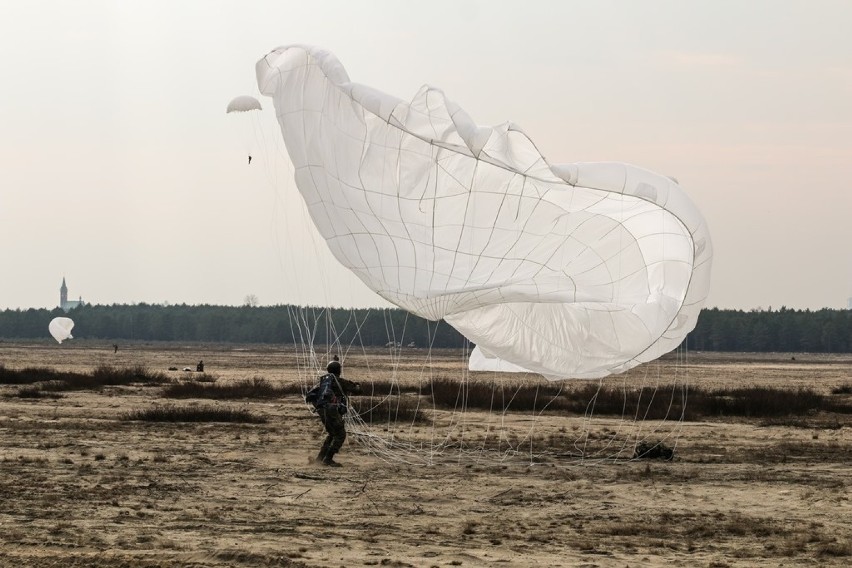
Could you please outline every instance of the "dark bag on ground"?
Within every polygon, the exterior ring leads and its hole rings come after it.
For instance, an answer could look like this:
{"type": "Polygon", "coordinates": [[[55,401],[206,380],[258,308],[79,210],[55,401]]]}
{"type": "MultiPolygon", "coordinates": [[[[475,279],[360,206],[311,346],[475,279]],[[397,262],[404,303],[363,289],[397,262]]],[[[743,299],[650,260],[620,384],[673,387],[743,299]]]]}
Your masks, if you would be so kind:
{"type": "Polygon", "coordinates": [[[654,443],[646,442],[641,442],[636,447],[634,455],[634,459],[660,459],[670,461],[674,458],[674,450],[666,446],[661,442],[654,443]]]}

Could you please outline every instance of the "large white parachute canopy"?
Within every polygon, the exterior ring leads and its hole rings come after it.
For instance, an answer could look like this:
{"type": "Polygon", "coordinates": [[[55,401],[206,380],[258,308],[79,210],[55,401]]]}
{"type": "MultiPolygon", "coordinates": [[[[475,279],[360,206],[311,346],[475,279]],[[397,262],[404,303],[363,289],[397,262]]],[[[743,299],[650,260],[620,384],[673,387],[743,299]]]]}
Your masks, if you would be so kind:
{"type": "Polygon", "coordinates": [[[72,339],[71,331],[74,326],[74,322],[70,318],[62,317],[55,317],[49,324],[49,331],[52,337],[60,344],[67,339],[72,339]]]}
{"type": "Polygon", "coordinates": [[[479,126],[440,90],[424,85],[409,103],[352,81],[333,54],[313,46],[288,46],[274,50],[256,64],[260,92],[272,98],[299,188],[314,222],[336,258],[383,298],[413,313],[432,320],[443,318],[477,346],[470,360],[471,369],[535,372],[552,379],[601,377],[626,370],[675,349],[693,328],[709,289],[712,249],[709,233],[700,213],[673,179],[622,162],[549,164],[519,127],[510,123],[489,127],[479,126]]]}

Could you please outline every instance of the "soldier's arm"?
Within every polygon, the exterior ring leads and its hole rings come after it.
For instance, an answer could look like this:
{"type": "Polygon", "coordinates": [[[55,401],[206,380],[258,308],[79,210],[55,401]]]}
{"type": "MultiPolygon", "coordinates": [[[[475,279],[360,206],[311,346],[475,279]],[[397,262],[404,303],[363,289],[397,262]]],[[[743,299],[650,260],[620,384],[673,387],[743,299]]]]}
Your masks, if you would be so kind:
{"type": "Polygon", "coordinates": [[[358,395],[362,393],[361,385],[357,382],[341,378],[339,380],[342,388],[345,394],[350,395],[358,395]]]}

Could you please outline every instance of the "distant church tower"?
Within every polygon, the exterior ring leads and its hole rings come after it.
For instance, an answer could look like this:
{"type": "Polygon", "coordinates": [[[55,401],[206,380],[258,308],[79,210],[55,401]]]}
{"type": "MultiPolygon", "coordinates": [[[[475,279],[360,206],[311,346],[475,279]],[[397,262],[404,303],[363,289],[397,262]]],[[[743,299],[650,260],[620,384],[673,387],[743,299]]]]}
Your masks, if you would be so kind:
{"type": "Polygon", "coordinates": [[[68,290],[65,279],[63,276],[62,284],[60,290],[60,307],[63,311],[67,312],[74,308],[85,304],[84,303],[81,296],[79,300],[68,301],[68,290]]]}
{"type": "Polygon", "coordinates": [[[62,284],[60,290],[60,308],[64,308],[67,303],[67,297],[68,291],[64,276],[63,276],[62,284]]]}

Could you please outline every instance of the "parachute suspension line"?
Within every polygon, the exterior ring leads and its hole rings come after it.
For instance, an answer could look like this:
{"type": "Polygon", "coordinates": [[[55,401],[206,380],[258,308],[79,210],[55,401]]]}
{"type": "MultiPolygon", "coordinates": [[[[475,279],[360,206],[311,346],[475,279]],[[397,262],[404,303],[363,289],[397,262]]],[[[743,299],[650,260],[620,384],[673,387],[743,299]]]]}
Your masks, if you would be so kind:
{"type": "MultiPolygon", "coordinates": [[[[538,386],[537,384],[533,407],[533,416],[532,425],[526,435],[519,437],[515,433],[510,431],[506,438],[507,448],[503,455],[504,460],[511,456],[518,456],[525,445],[529,442],[530,446],[529,456],[527,460],[530,464],[534,463],[532,428],[535,428],[535,421],[534,410],[537,405],[538,395],[538,386]]],[[[501,414],[504,419],[523,386],[521,382],[515,385],[515,389],[507,402],[504,397],[503,408],[501,414]]]]}
{"type": "Polygon", "coordinates": [[[686,400],[685,385],[679,372],[681,367],[681,358],[684,341],[675,351],[675,379],[672,388],[672,396],[673,402],[677,392],[679,393],[681,402],[680,407],[680,411],[677,417],[676,423],[667,439],[671,438],[671,443],[674,450],[677,446],[685,417],[686,407],[686,400]]]}
{"type": "Polygon", "coordinates": [[[478,463],[484,460],[489,437],[491,430],[490,417],[493,416],[494,410],[494,400],[496,392],[496,381],[492,380],[491,383],[491,393],[489,401],[489,409],[488,413],[489,419],[486,420],[486,426],[484,434],[482,435],[482,439],[475,456],[475,463],[478,463]]]}
{"type": "Polygon", "coordinates": [[[537,382],[535,391],[533,407],[531,411],[532,416],[531,425],[527,436],[529,443],[529,463],[532,464],[535,462],[534,444],[534,437],[533,433],[536,423],[536,409],[538,405],[538,399],[540,386],[537,382]]]}
{"type": "MultiPolygon", "coordinates": [[[[292,208],[286,207],[286,200],[287,184],[279,181],[276,171],[277,162],[269,159],[270,152],[264,146],[264,153],[263,168],[273,199],[271,221],[271,230],[274,240],[279,271],[281,275],[298,275],[303,272],[305,268],[298,266],[291,247],[284,247],[282,243],[282,236],[279,229],[281,225],[288,229],[298,223],[290,223],[287,218],[289,213],[295,209],[304,214],[303,201],[298,199],[296,207],[292,208]],[[283,219],[284,223],[276,222],[276,219],[283,219]],[[285,266],[285,256],[288,261],[289,266],[285,266]]],[[[294,290],[286,290],[295,297],[297,302],[305,302],[300,278],[294,278],[285,278],[285,285],[288,289],[291,285],[294,290]]],[[[289,158],[285,156],[283,162],[288,174],[285,179],[294,180],[295,171],[289,158]]],[[[289,243],[297,239],[288,239],[289,243]]]]}
{"type": "Polygon", "coordinates": [[[439,322],[435,322],[434,329],[429,329],[432,327],[430,320],[426,320],[428,338],[429,338],[428,348],[425,365],[428,370],[429,393],[432,399],[432,406],[433,418],[430,430],[429,458],[428,463],[434,463],[436,451],[435,441],[436,437],[436,429],[435,418],[437,414],[437,401],[435,391],[435,381],[432,351],[437,334],[439,322]]]}
{"type": "MultiPolygon", "coordinates": [[[[614,447],[619,439],[622,431],[625,427],[626,422],[625,418],[627,410],[628,396],[627,383],[626,378],[622,380],[620,389],[622,394],[622,408],[616,431],[610,436],[605,447],[600,450],[600,454],[604,454],[610,447],[614,447]]],[[[614,459],[618,459],[628,444],[630,437],[626,435],[621,443],[620,447],[616,448],[614,452],[609,455],[614,459]]],[[[631,423],[635,426],[635,421],[631,423]]]]}
{"type": "MultiPolygon", "coordinates": [[[[440,322],[432,323],[426,320],[428,342],[425,360],[420,372],[420,376],[418,380],[418,389],[421,393],[424,376],[428,382],[428,394],[432,400],[431,414],[431,425],[429,431],[428,457],[426,463],[431,465],[435,462],[435,458],[444,454],[444,449],[447,445],[449,430],[445,432],[442,441],[440,432],[437,427],[442,411],[438,409],[438,396],[435,381],[435,371],[432,353],[439,329],[440,322]]],[[[419,413],[421,402],[418,396],[417,411],[419,413]]],[[[423,449],[423,443],[419,442],[421,454],[423,449]]],[[[409,445],[412,449],[416,447],[409,445]]]]}
{"type": "MultiPolygon", "coordinates": [[[[462,371],[459,393],[456,398],[453,419],[458,413],[458,432],[456,436],[457,440],[456,444],[457,448],[456,461],[461,464],[462,459],[474,453],[475,449],[474,440],[467,441],[473,433],[470,427],[471,419],[469,415],[469,403],[471,399],[471,393],[480,390],[473,385],[473,378],[469,371],[467,364],[470,352],[470,341],[465,337],[460,363],[462,371]]],[[[479,446],[479,453],[481,454],[484,442],[479,446]]]]}
{"type": "Polygon", "coordinates": [[[305,377],[309,363],[309,358],[304,348],[307,344],[304,337],[304,328],[299,320],[300,315],[295,307],[291,305],[287,305],[287,312],[291,335],[294,341],[296,350],[296,358],[297,370],[300,378],[305,377]],[[298,343],[295,342],[298,336],[298,343]]]}
{"type": "MultiPolygon", "coordinates": [[[[564,388],[564,384],[560,383],[556,393],[552,394],[549,400],[543,403],[539,410],[539,397],[541,393],[542,385],[537,383],[531,411],[532,418],[529,433],[526,435],[529,442],[529,464],[532,465],[538,461],[546,454],[553,454],[553,450],[548,450],[546,446],[537,451],[535,447],[536,438],[535,433],[535,429],[540,425],[540,421],[548,407],[561,395],[564,388]]],[[[555,440],[555,436],[551,436],[549,440],[555,440]]],[[[543,438],[542,441],[547,441],[543,438]]]]}
{"type": "MultiPolygon", "coordinates": [[[[511,451],[509,447],[509,438],[505,436],[506,449],[500,451],[503,445],[506,428],[506,414],[507,404],[505,394],[505,388],[500,388],[500,420],[496,435],[497,450],[500,456],[499,460],[504,461],[511,451]]],[[[496,370],[493,374],[494,378],[492,381],[492,393],[489,414],[494,413],[494,407],[497,391],[496,370]]],[[[482,447],[485,448],[485,440],[482,447]]]]}
{"type": "MultiPolygon", "coordinates": [[[[397,354],[396,360],[392,360],[392,386],[396,385],[397,391],[396,406],[394,416],[398,416],[402,403],[402,390],[399,378],[399,367],[402,360],[402,346],[405,340],[409,317],[409,313],[405,311],[405,318],[403,322],[403,327],[401,333],[401,341],[396,344],[397,354]]],[[[413,422],[409,427],[410,432],[413,428],[413,422]]],[[[390,413],[387,421],[389,422],[388,426],[390,427],[390,413]]]]}
{"type": "Polygon", "coordinates": [[[688,389],[689,385],[688,376],[688,335],[683,341],[676,351],[676,385],[680,383],[681,401],[681,411],[678,419],[672,446],[673,452],[677,448],[685,419],[686,415],[688,400],[688,389]]]}
{"type": "Polygon", "coordinates": [[[304,377],[306,380],[311,376],[316,374],[320,367],[320,363],[314,348],[318,324],[322,315],[322,311],[318,314],[311,308],[297,308],[295,311],[295,319],[300,332],[300,339],[302,342],[302,350],[304,355],[305,373],[304,377]],[[311,317],[312,321],[309,318],[309,312],[311,317]]]}
{"type": "Polygon", "coordinates": [[[582,461],[586,458],[588,441],[590,433],[594,408],[595,403],[602,387],[602,380],[599,380],[597,390],[590,400],[587,404],[584,414],[583,422],[583,426],[580,437],[575,441],[574,446],[579,453],[582,461]],[[582,448],[576,444],[582,439],[582,448]]]}
{"type": "Polygon", "coordinates": [[[663,374],[663,364],[658,360],[654,364],[656,370],[655,377],[655,384],[648,402],[644,404],[644,412],[640,418],[640,412],[643,407],[642,399],[648,376],[648,370],[644,373],[645,380],[641,383],[633,419],[634,432],[626,442],[620,453],[612,456],[617,459],[621,453],[629,447],[633,451],[629,459],[635,459],[637,448],[642,444],[658,445],[673,439],[676,446],[686,414],[687,392],[687,381],[682,378],[681,348],[677,347],[674,368],[670,377],[666,378],[663,374]],[[660,416],[654,405],[661,386],[667,386],[671,391],[665,412],[660,416]],[[670,423],[676,398],[680,392],[681,410],[673,426],[664,430],[665,425],[670,423]],[[643,431],[645,426],[653,422],[655,424],[647,431],[643,431]]]}
{"type": "MultiPolygon", "coordinates": [[[[320,251],[327,245],[318,241],[309,213],[294,184],[295,169],[283,145],[283,138],[272,136],[274,148],[270,150],[262,128],[258,128],[264,153],[264,171],[273,196],[273,222],[272,232],[274,236],[280,273],[297,275],[306,271],[304,265],[297,262],[294,250],[320,251]],[[295,235],[287,235],[287,242],[292,244],[287,247],[282,245],[281,235],[277,228],[274,219],[284,217],[284,225],[289,231],[293,227],[308,227],[308,231],[300,231],[295,235]],[[283,177],[288,183],[283,183],[279,177],[276,166],[279,159],[286,169],[286,173],[283,177]],[[286,256],[289,261],[289,271],[282,259],[286,256]],[[287,204],[292,196],[293,208],[287,204]]],[[[327,270],[322,261],[317,261],[319,278],[311,279],[312,283],[320,282],[322,296],[325,300],[324,305],[330,305],[327,270]]],[[[295,288],[295,295],[304,304],[306,303],[304,286],[301,279],[297,277],[287,283],[295,288]]]]}
{"type": "MultiPolygon", "coordinates": [[[[388,408],[384,425],[385,436],[372,431],[379,423],[368,424],[356,413],[350,413],[346,419],[355,440],[385,463],[432,464],[452,448],[455,463],[503,462],[524,452],[530,465],[553,455],[558,434],[548,434],[550,426],[546,414],[566,389],[566,383],[560,383],[555,392],[540,385],[535,387],[529,425],[525,433],[517,437],[518,420],[509,421],[511,409],[522,388],[520,384],[507,388],[511,383],[497,384],[497,372],[486,392],[466,368],[459,373],[460,379],[451,411],[442,406],[447,393],[438,398],[433,352],[440,323],[426,322],[428,344],[417,378],[412,419],[398,422],[392,418],[404,407],[403,391],[413,386],[402,382],[403,348],[408,334],[409,316],[405,317],[400,328],[395,312],[384,310],[383,316],[389,343],[391,377],[390,390],[360,410],[365,415],[382,404],[388,408]],[[431,394],[433,420],[430,426],[428,442],[417,434],[416,414],[423,409],[423,392],[431,394]],[[480,410],[476,410],[476,423],[471,413],[474,391],[477,397],[488,396],[488,414],[483,424],[480,410]],[[432,387],[424,391],[424,385],[432,387]]],[[[672,377],[665,378],[661,362],[645,367],[635,403],[637,407],[628,413],[628,405],[635,401],[629,398],[627,377],[619,383],[621,415],[613,432],[610,420],[600,423],[595,417],[595,411],[606,387],[601,379],[584,413],[582,434],[573,442],[580,461],[591,464],[624,459],[625,454],[642,442],[661,443],[677,437],[685,415],[686,385],[682,382],[686,345],[678,349],[673,388],[664,413],[656,403],[662,386],[671,382],[672,377]],[[677,415],[676,429],[665,433],[663,440],[654,438],[677,415]],[[679,397],[685,403],[676,415],[673,407],[679,397]],[[594,429],[604,427],[605,437],[594,429]],[[656,383],[649,389],[649,379],[656,383]]],[[[346,356],[358,343],[370,369],[370,361],[361,332],[364,323],[353,310],[342,325],[325,309],[310,316],[302,313],[299,337],[312,343],[323,324],[329,348],[346,356]]],[[[460,363],[464,363],[472,345],[465,340],[460,363]]],[[[307,349],[303,360],[317,361],[317,353],[307,349]]],[[[611,399],[614,393],[608,390],[606,399],[611,399]]]]}
{"type": "MultiPolygon", "coordinates": [[[[463,424],[464,418],[463,411],[467,405],[467,398],[469,395],[468,373],[462,371],[455,397],[453,409],[449,419],[448,432],[448,440],[455,452],[455,459],[457,463],[460,461],[463,441],[460,439],[463,433],[463,424]],[[462,415],[458,417],[460,404],[462,409],[462,415]]],[[[467,338],[464,339],[464,346],[468,344],[467,338]]]]}
{"type": "MultiPolygon", "coordinates": [[[[388,343],[392,357],[390,391],[377,401],[371,399],[369,405],[360,409],[360,413],[365,415],[382,405],[388,408],[389,417],[385,425],[387,433],[385,437],[369,432],[363,420],[358,413],[348,413],[346,419],[351,428],[353,438],[368,451],[384,462],[423,463],[423,444],[418,448],[417,444],[397,437],[404,431],[405,425],[399,425],[393,420],[394,410],[391,406],[391,397],[396,396],[396,410],[398,411],[402,402],[402,386],[399,380],[399,367],[401,360],[401,344],[404,340],[408,322],[407,315],[401,332],[397,330],[392,313],[385,309],[383,313],[387,334],[393,341],[388,343]]],[[[407,426],[409,432],[416,427],[416,414],[407,426]]],[[[422,382],[423,370],[422,368],[417,391],[422,392],[422,382]]],[[[417,395],[416,409],[420,410],[420,396],[417,395]]],[[[430,333],[430,347],[435,337],[430,333]]],[[[356,333],[360,340],[360,325],[356,333]]],[[[431,354],[431,349],[427,354],[427,362],[431,354]]],[[[424,363],[424,369],[428,367],[424,363]]]]}
{"type": "MultiPolygon", "coordinates": [[[[517,432],[518,420],[510,420],[513,406],[521,392],[522,384],[498,383],[496,371],[487,391],[466,369],[459,372],[460,378],[451,410],[443,406],[449,392],[438,393],[433,355],[440,323],[426,322],[428,344],[416,381],[413,398],[416,413],[423,410],[424,396],[432,396],[432,419],[428,441],[418,434],[416,414],[409,420],[396,421],[392,418],[404,407],[403,391],[412,389],[413,384],[403,383],[403,350],[408,334],[409,316],[400,323],[392,311],[384,310],[391,374],[390,390],[360,410],[363,416],[382,405],[388,408],[383,426],[378,422],[366,423],[356,412],[346,416],[355,440],[371,453],[386,463],[433,464],[443,456],[457,463],[501,462],[526,454],[526,461],[532,465],[544,458],[570,454],[558,454],[558,433],[552,433],[553,423],[546,415],[567,389],[566,383],[560,383],[554,391],[539,385],[535,388],[526,433],[517,432]],[[487,417],[482,421],[481,410],[477,410],[474,423],[474,397],[488,397],[487,417]],[[372,431],[380,425],[386,435],[372,431]]],[[[682,381],[684,348],[678,350],[674,389],[662,409],[656,403],[662,386],[670,381],[663,376],[661,363],[645,367],[639,389],[633,399],[628,390],[628,379],[624,377],[616,388],[620,391],[620,417],[614,427],[609,418],[600,423],[594,415],[606,388],[607,406],[611,405],[614,394],[601,379],[583,415],[583,431],[573,443],[580,461],[592,464],[608,461],[623,461],[627,452],[635,453],[636,446],[643,441],[662,442],[651,437],[661,432],[676,415],[673,408],[678,398],[685,400],[686,390],[682,381]],[[649,389],[649,379],[653,378],[656,383],[649,389]],[[658,420],[652,428],[643,432],[648,425],[658,420]],[[628,412],[628,403],[637,405],[628,412]],[[603,428],[604,436],[595,429],[603,428]]],[[[328,345],[338,345],[341,354],[351,353],[353,346],[359,342],[369,368],[369,359],[361,333],[363,323],[354,312],[342,327],[326,312],[322,312],[321,320],[315,313],[311,321],[327,325],[328,345]],[[354,338],[343,342],[343,336],[352,326],[354,338]]],[[[674,440],[685,415],[682,407],[674,433],[667,431],[662,441],[674,440]]],[[[461,363],[465,363],[472,344],[465,341],[461,363]]]]}
{"type": "MultiPolygon", "coordinates": [[[[385,428],[392,443],[397,435],[393,418],[399,415],[402,402],[402,389],[399,379],[399,364],[401,360],[401,341],[397,341],[396,332],[393,320],[393,315],[390,310],[384,309],[382,313],[387,337],[392,338],[384,346],[389,348],[391,376],[387,394],[370,408],[369,412],[378,407],[383,407],[387,409],[387,416],[385,428]],[[392,398],[396,392],[395,408],[391,408],[392,398]]],[[[402,331],[401,339],[405,338],[405,330],[408,320],[407,313],[402,331]]]]}
{"type": "MultiPolygon", "coordinates": [[[[455,449],[457,463],[461,459],[465,444],[464,438],[466,417],[464,413],[470,393],[470,376],[466,365],[469,352],[469,341],[465,338],[461,355],[461,377],[458,385],[453,409],[446,420],[445,432],[441,434],[437,429],[437,424],[433,420],[432,455],[444,455],[445,449],[455,449]],[[458,411],[461,402],[461,412],[458,411]]],[[[430,338],[429,352],[429,369],[431,377],[431,388],[433,395],[433,416],[438,419],[448,411],[437,409],[438,401],[437,392],[431,354],[438,331],[441,322],[436,322],[433,333],[430,338]]],[[[447,390],[449,386],[448,382],[444,379],[441,386],[443,391],[447,390]]],[[[440,396],[444,397],[449,393],[443,392],[440,396]]]]}
{"type": "Polygon", "coordinates": [[[457,397],[456,402],[456,408],[459,402],[462,404],[459,421],[458,446],[457,459],[460,464],[468,443],[465,438],[468,433],[468,404],[471,394],[471,384],[472,378],[467,369],[466,363],[467,359],[465,355],[470,349],[470,341],[465,337],[463,352],[461,354],[462,382],[461,397],[457,397]]]}
{"type": "MultiPolygon", "coordinates": [[[[324,355],[326,360],[331,358],[330,349],[340,352],[345,352],[339,339],[354,321],[356,326],[360,331],[356,316],[352,312],[346,321],[342,330],[337,332],[330,310],[320,308],[318,312],[311,308],[299,308],[288,306],[288,315],[291,322],[291,329],[294,321],[296,330],[291,332],[295,339],[298,335],[301,354],[299,358],[304,371],[304,378],[308,379],[325,369],[325,363],[321,360],[315,349],[317,335],[320,330],[320,326],[324,324],[326,336],[326,350],[324,355]]],[[[345,351],[349,352],[350,344],[345,351]]],[[[358,337],[357,331],[354,335],[358,337]]]]}
{"type": "MultiPolygon", "coordinates": [[[[540,418],[544,413],[553,402],[563,395],[563,391],[565,390],[565,383],[559,383],[559,387],[555,393],[551,397],[542,407],[538,415],[540,418]]],[[[558,439],[557,435],[554,433],[550,435],[549,439],[554,445],[557,443],[558,439]]],[[[553,454],[557,448],[553,447],[550,451],[549,454],[553,454]]],[[[536,403],[536,408],[538,406],[536,403]]]]}
{"type": "MultiPolygon", "coordinates": [[[[689,379],[689,357],[688,334],[683,343],[684,347],[683,356],[683,388],[682,386],[683,395],[682,399],[683,401],[680,421],[681,427],[686,419],[686,414],[687,410],[689,389],[690,384],[689,379]]],[[[678,438],[675,442],[675,448],[679,442],[679,435],[678,438]]]]}

